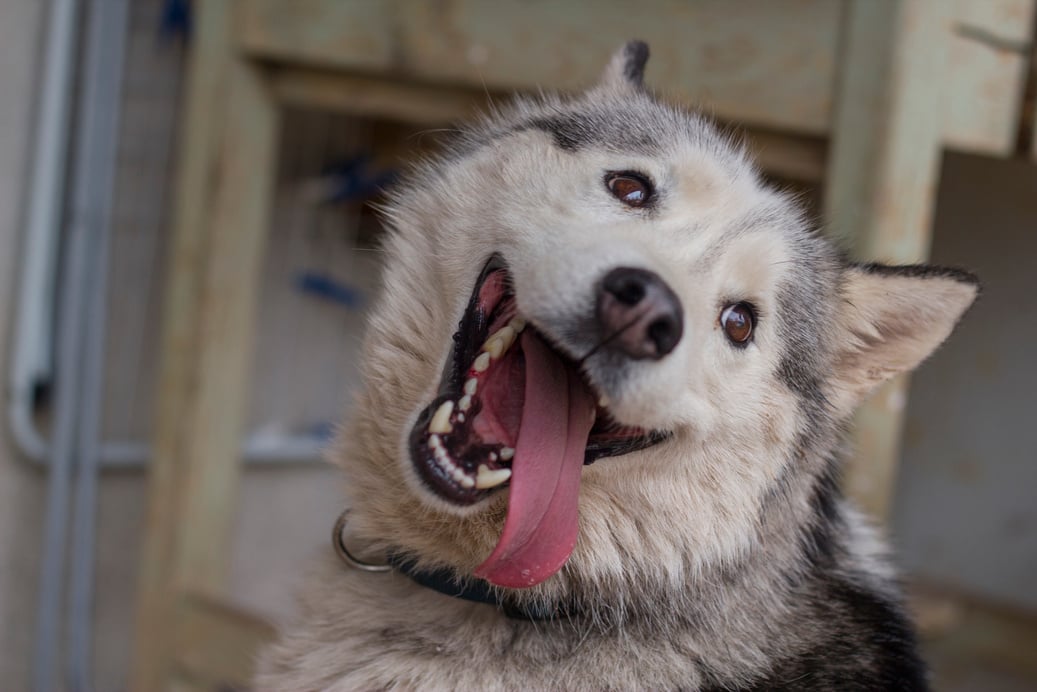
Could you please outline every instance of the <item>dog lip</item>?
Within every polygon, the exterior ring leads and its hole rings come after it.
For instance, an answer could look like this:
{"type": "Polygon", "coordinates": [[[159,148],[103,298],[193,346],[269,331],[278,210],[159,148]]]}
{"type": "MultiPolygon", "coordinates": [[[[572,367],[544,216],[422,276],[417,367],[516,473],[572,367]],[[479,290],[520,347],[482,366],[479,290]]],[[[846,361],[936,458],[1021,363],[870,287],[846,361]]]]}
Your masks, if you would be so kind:
{"type": "MultiPolygon", "coordinates": [[[[514,288],[507,265],[500,253],[494,253],[487,258],[475,282],[464,312],[452,337],[451,349],[442,372],[438,396],[418,415],[409,435],[411,461],[423,482],[435,495],[456,505],[473,505],[509,485],[504,469],[508,469],[513,440],[485,439],[472,427],[481,410],[479,400],[462,396],[467,378],[471,379],[473,365],[484,346],[492,326],[526,321],[516,313],[511,317],[515,304],[514,288]],[[472,402],[473,408],[460,417],[463,430],[456,434],[452,428],[458,424],[459,401],[466,398],[472,402]],[[486,282],[498,272],[504,272],[493,285],[485,287],[489,297],[483,294],[486,282]],[[480,480],[493,477],[493,487],[476,481],[478,469],[480,480]],[[443,426],[447,432],[441,435],[429,428],[443,426]]],[[[625,455],[657,444],[670,437],[670,433],[620,425],[611,418],[606,407],[599,403],[596,423],[587,441],[583,463],[589,464],[603,457],[625,455]]],[[[547,332],[530,322],[525,328],[530,329],[570,368],[578,373],[595,399],[601,403],[600,392],[581,363],[561,344],[547,332]]],[[[518,353],[507,358],[523,358],[518,353]]]]}
{"type": "Polygon", "coordinates": [[[486,261],[476,280],[474,287],[457,330],[453,335],[451,347],[440,380],[440,395],[452,394],[460,391],[463,384],[461,380],[465,369],[474,357],[474,350],[478,348],[488,334],[489,323],[488,316],[480,315],[477,309],[480,289],[492,273],[506,269],[506,264],[500,253],[492,253],[486,261]],[[467,343],[460,343],[464,340],[466,332],[470,334],[477,331],[473,339],[468,339],[467,343]]]}

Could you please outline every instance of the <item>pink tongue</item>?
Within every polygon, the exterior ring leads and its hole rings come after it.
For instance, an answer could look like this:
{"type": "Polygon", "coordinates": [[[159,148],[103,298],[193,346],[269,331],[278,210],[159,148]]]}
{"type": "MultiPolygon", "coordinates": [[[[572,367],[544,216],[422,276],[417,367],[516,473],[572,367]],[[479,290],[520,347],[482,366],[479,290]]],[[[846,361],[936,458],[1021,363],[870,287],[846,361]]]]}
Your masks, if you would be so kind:
{"type": "Polygon", "coordinates": [[[495,550],[475,571],[475,575],[502,587],[521,588],[536,585],[554,574],[565,564],[575,544],[578,530],[578,492],[587,440],[594,421],[595,403],[577,375],[556,357],[541,339],[526,331],[522,336],[526,378],[522,418],[512,466],[508,512],[503,531],[495,550]]]}

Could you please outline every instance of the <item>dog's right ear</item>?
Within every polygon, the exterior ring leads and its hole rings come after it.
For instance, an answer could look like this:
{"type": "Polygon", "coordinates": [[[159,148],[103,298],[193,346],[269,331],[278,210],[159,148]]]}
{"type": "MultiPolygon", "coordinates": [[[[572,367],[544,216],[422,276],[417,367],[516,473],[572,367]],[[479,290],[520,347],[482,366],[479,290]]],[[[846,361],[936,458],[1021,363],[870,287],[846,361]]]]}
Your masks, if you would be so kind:
{"type": "Polygon", "coordinates": [[[643,90],[644,69],[649,56],[649,48],[646,42],[638,40],[632,40],[625,44],[613,54],[605,70],[598,86],[619,91],[626,90],[643,90]]]}
{"type": "Polygon", "coordinates": [[[830,394],[830,402],[838,415],[847,415],[875,387],[894,376],[914,369],[943,342],[978,295],[979,283],[975,276],[965,271],[921,265],[897,266],[869,265],[849,265],[843,271],[834,364],[834,387],[830,394]]]}

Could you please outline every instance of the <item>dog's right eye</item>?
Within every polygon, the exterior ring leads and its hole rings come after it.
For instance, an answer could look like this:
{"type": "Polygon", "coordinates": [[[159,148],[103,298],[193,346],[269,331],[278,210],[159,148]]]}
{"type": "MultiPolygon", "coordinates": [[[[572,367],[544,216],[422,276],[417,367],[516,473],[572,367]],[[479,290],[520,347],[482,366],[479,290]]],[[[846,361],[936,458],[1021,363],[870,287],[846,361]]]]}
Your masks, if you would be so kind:
{"type": "Polygon", "coordinates": [[[612,195],[628,206],[637,208],[642,207],[650,200],[654,192],[651,182],[644,176],[638,173],[627,171],[623,172],[611,172],[606,175],[605,182],[607,187],[612,195]]]}

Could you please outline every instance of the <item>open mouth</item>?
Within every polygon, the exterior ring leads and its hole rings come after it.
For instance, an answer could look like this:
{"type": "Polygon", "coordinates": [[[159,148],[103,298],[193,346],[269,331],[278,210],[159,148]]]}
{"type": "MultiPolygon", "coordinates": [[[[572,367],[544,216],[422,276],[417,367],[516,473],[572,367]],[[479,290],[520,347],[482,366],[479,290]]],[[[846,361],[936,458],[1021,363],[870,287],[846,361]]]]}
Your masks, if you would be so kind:
{"type": "Polygon", "coordinates": [[[421,412],[409,438],[414,466],[426,485],[441,498],[458,505],[472,505],[500,488],[511,486],[508,515],[499,545],[476,573],[502,586],[530,586],[553,574],[565,562],[575,543],[577,495],[582,466],[603,457],[621,455],[657,444],[668,435],[616,423],[575,360],[557,350],[517,312],[512,280],[502,259],[495,255],[489,260],[480,274],[453,341],[452,353],[441,381],[440,394],[421,412]]]}

